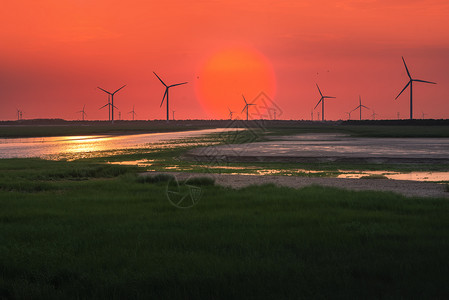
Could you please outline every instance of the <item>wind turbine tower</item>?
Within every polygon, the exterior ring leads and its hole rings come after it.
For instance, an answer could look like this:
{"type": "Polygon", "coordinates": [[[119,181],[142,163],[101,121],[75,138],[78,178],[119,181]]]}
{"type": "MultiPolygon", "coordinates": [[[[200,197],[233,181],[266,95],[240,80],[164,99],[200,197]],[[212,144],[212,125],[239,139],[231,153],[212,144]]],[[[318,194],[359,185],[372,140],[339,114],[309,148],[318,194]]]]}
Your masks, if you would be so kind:
{"type": "Polygon", "coordinates": [[[88,115],[85,113],[85,105],[83,105],[83,109],[77,112],[77,113],[81,113],[82,119],[82,121],[85,121],[85,118],[84,117],[88,115]]]}
{"type": "Polygon", "coordinates": [[[427,81],[415,79],[412,78],[410,73],[407,67],[404,57],[402,57],[403,62],[408,76],[409,77],[409,81],[406,85],[396,97],[395,100],[399,97],[408,86],[410,86],[410,120],[414,119],[413,118],[413,82],[419,82],[433,84],[437,84],[434,82],[427,81]]]}
{"type": "Polygon", "coordinates": [[[321,91],[318,85],[316,83],[316,85],[321,96],[321,97],[314,109],[316,109],[316,108],[320,103],[321,101],[322,105],[322,121],[324,121],[325,113],[324,103],[325,101],[323,100],[330,98],[335,98],[337,97],[328,96],[324,96],[321,91]]]}
{"type": "Polygon", "coordinates": [[[134,107],[134,104],[133,107],[132,111],[128,112],[128,114],[131,113],[132,114],[132,118],[133,122],[136,114],[134,107]]]}
{"type": "Polygon", "coordinates": [[[243,114],[243,110],[244,112],[246,108],[246,119],[248,122],[249,117],[248,119],[249,112],[248,114],[249,108],[249,106],[254,105],[256,104],[248,104],[243,94],[242,95],[243,99],[245,103],[245,105],[242,111],[243,114]]]}
{"type": "Polygon", "coordinates": [[[362,108],[365,108],[369,110],[369,108],[361,104],[361,96],[359,96],[359,106],[358,106],[350,112],[357,110],[358,108],[359,110],[360,120],[362,120],[361,116],[362,108]]]}
{"type": "Polygon", "coordinates": [[[153,71],[153,72],[155,75],[165,87],[166,88],[164,93],[162,101],[160,105],[161,108],[166,97],[166,117],[167,123],[169,120],[169,89],[173,87],[185,84],[189,83],[188,82],[184,82],[170,85],[166,85],[162,79],[153,71]]]}
{"type": "Polygon", "coordinates": [[[103,91],[109,95],[111,96],[111,101],[109,104],[109,100],[107,105],[110,105],[111,113],[111,121],[113,124],[114,120],[114,108],[117,108],[114,105],[114,95],[119,91],[127,85],[123,85],[123,86],[111,93],[112,92],[107,91],[104,89],[100,87],[96,87],[99,89],[103,91]]]}

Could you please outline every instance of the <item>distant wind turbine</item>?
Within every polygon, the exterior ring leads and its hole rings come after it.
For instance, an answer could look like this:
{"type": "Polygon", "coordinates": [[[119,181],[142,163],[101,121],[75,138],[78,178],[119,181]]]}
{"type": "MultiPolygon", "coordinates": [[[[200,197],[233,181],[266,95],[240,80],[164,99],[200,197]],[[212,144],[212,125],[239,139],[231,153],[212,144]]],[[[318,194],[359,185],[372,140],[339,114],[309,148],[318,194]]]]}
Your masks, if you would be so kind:
{"type": "Polygon", "coordinates": [[[376,111],[373,110],[372,117],[374,121],[375,119],[378,114],[374,112],[376,111]]]}
{"type": "Polygon", "coordinates": [[[426,115],[423,111],[422,114],[422,119],[425,119],[425,117],[427,114],[426,115]]]}
{"type": "Polygon", "coordinates": [[[169,88],[189,83],[187,82],[186,82],[174,84],[167,86],[157,74],[153,71],[153,72],[157,78],[161,81],[162,84],[166,87],[160,107],[162,107],[162,105],[166,97],[166,115],[167,123],[169,120],[169,88]]]}
{"type": "Polygon", "coordinates": [[[111,103],[110,99],[110,95],[108,95],[108,103],[98,109],[100,110],[105,107],[107,106],[108,108],[108,113],[109,111],[108,117],[108,121],[111,121],[111,109],[112,105],[115,109],[119,109],[114,105],[114,107],[111,103]]]}
{"type": "MultiPolygon", "coordinates": [[[[114,105],[114,95],[119,91],[127,85],[123,85],[123,86],[111,93],[112,92],[107,91],[104,89],[100,87],[96,87],[99,89],[103,91],[111,96],[111,102],[108,101],[108,105],[110,105],[111,113],[111,121],[113,124],[114,120],[114,108],[117,108],[114,105]]],[[[102,109],[104,107],[103,105],[102,109]]]]}
{"type": "Polygon", "coordinates": [[[324,121],[325,114],[324,103],[325,101],[323,100],[330,98],[335,98],[337,97],[328,96],[324,96],[321,92],[320,88],[319,87],[317,83],[316,85],[321,96],[321,97],[314,109],[316,109],[316,108],[320,103],[321,101],[322,105],[322,121],[324,121]]]}
{"type": "Polygon", "coordinates": [[[175,110],[172,110],[172,118],[173,122],[175,119],[174,114],[175,116],[175,110]]]}
{"type": "Polygon", "coordinates": [[[83,109],[79,111],[77,111],[77,113],[81,113],[82,119],[82,121],[86,120],[83,118],[88,115],[85,113],[85,105],[83,105],[83,109]]]}
{"type": "Polygon", "coordinates": [[[362,106],[361,100],[361,96],[359,96],[359,106],[358,106],[350,112],[357,110],[358,109],[359,109],[360,119],[361,121],[362,119],[361,117],[362,113],[362,108],[365,108],[369,110],[369,108],[363,105],[362,106]]]}
{"type": "Polygon", "coordinates": [[[129,113],[127,114],[132,113],[132,120],[134,121],[135,114],[136,115],[137,115],[134,108],[134,104],[133,107],[132,111],[128,112],[129,113]]]}
{"type": "Polygon", "coordinates": [[[396,97],[395,100],[401,95],[406,88],[410,85],[410,120],[414,119],[413,118],[413,98],[412,100],[413,92],[412,88],[413,86],[413,82],[419,82],[433,84],[437,84],[434,82],[427,81],[415,79],[412,78],[410,73],[407,67],[404,57],[402,57],[403,62],[408,76],[410,80],[409,81],[407,84],[396,97]]]}
{"type": "Polygon", "coordinates": [[[243,114],[243,110],[244,112],[246,108],[246,119],[248,122],[248,116],[249,106],[254,105],[256,104],[248,104],[243,94],[242,95],[243,99],[245,103],[245,105],[242,111],[243,114]]]}
{"type": "Polygon", "coordinates": [[[230,120],[232,120],[233,114],[235,112],[231,111],[231,110],[228,106],[229,116],[230,120]]]}
{"type": "Polygon", "coordinates": [[[311,112],[311,121],[313,121],[313,109],[311,112]]]}
{"type": "Polygon", "coordinates": [[[351,113],[352,111],[348,112],[346,112],[344,113],[348,115],[348,120],[352,119],[351,118],[351,113]]]}
{"type": "Polygon", "coordinates": [[[22,111],[16,108],[17,112],[17,119],[19,122],[22,118],[22,111]]]}

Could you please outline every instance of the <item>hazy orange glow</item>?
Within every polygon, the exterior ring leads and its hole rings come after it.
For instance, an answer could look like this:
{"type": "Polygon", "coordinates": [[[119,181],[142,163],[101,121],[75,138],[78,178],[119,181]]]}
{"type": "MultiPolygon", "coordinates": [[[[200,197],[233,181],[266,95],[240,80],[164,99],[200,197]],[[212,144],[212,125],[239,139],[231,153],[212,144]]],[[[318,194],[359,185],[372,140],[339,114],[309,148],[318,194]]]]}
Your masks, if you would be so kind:
{"type": "Polygon", "coordinates": [[[0,120],[13,120],[17,118],[16,108],[23,110],[23,118],[51,118],[80,119],[79,111],[86,104],[87,120],[108,118],[107,110],[97,110],[107,102],[107,96],[95,87],[113,90],[127,84],[114,98],[114,104],[119,108],[122,119],[132,119],[130,112],[134,104],[138,119],[164,119],[165,109],[159,107],[162,87],[152,72],[156,72],[169,83],[188,81],[188,85],[170,90],[170,108],[176,110],[176,119],[199,118],[227,118],[227,104],[240,113],[241,93],[248,93],[248,98],[254,97],[253,90],[268,90],[286,119],[309,119],[311,111],[319,98],[315,82],[328,94],[338,98],[326,103],[326,119],[346,119],[345,113],[358,105],[358,96],[382,118],[396,118],[398,112],[405,118],[408,114],[408,92],[393,100],[407,82],[407,76],[400,56],[404,56],[413,77],[439,83],[435,85],[415,84],[414,89],[414,117],[449,118],[449,2],[445,0],[411,1],[400,0],[384,1],[325,0],[241,1],[234,0],[194,1],[169,0],[165,1],[131,0],[125,2],[116,0],[17,0],[3,2],[0,14],[0,120]],[[236,45],[241,45],[255,55],[234,55],[235,61],[220,57],[236,45]],[[235,94],[228,84],[218,84],[220,78],[230,78],[233,73],[241,74],[238,80],[246,87],[235,87],[235,94]],[[232,62],[233,71],[221,72],[219,59],[232,62]],[[260,73],[244,70],[245,65],[261,68],[260,73]],[[213,105],[208,105],[206,99],[213,99],[213,105]],[[214,92],[221,89],[221,99],[214,92]]]}
{"type": "Polygon", "coordinates": [[[209,58],[201,69],[197,78],[197,89],[199,98],[209,114],[218,118],[227,118],[229,114],[229,109],[234,112],[233,116],[237,116],[241,111],[244,106],[243,94],[248,102],[255,97],[262,91],[274,98],[275,88],[275,76],[270,64],[261,54],[251,49],[237,48],[231,48],[220,51],[209,58]]]}

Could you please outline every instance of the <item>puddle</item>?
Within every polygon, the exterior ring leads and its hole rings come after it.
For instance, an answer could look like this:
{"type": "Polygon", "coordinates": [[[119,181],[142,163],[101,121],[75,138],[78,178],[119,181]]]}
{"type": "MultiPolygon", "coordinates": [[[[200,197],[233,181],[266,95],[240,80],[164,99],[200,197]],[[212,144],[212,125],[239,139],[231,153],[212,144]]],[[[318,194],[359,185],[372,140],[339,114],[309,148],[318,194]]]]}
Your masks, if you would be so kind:
{"type": "Polygon", "coordinates": [[[376,175],[380,175],[384,176],[389,179],[398,180],[426,181],[449,181],[449,172],[421,172],[415,171],[417,172],[403,173],[399,172],[377,171],[343,171],[339,171],[344,173],[337,176],[337,178],[349,178],[358,179],[364,176],[376,175]]]}
{"type": "Polygon", "coordinates": [[[153,165],[154,161],[155,160],[143,159],[142,160],[128,161],[111,162],[107,162],[110,164],[127,165],[135,165],[139,167],[148,167],[153,165]]]}

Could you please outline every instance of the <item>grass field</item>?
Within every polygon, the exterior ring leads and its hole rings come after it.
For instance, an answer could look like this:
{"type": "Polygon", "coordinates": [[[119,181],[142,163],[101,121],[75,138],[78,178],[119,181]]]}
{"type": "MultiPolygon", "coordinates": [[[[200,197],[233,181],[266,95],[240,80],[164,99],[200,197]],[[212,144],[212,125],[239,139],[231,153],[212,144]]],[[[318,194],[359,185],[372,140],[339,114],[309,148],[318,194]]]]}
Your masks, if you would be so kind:
{"type": "Polygon", "coordinates": [[[191,298],[227,299],[232,298],[380,298],[448,298],[449,258],[449,203],[442,199],[409,199],[389,193],[367,192],[352,192],[335,189],[313,187],[297,190],[266,185],[234,190],[210,185],[202,186],[203,198],[191,209],[176,209],[166,200],[166,182],[145,183],[136,176],[134,167],[99,165],[89,162],[55,162],[30,159],[0,160],[0,298],[10,299],[21,298],[59,299],[64,298],[159,298],[168,299],[191,298]]]}

